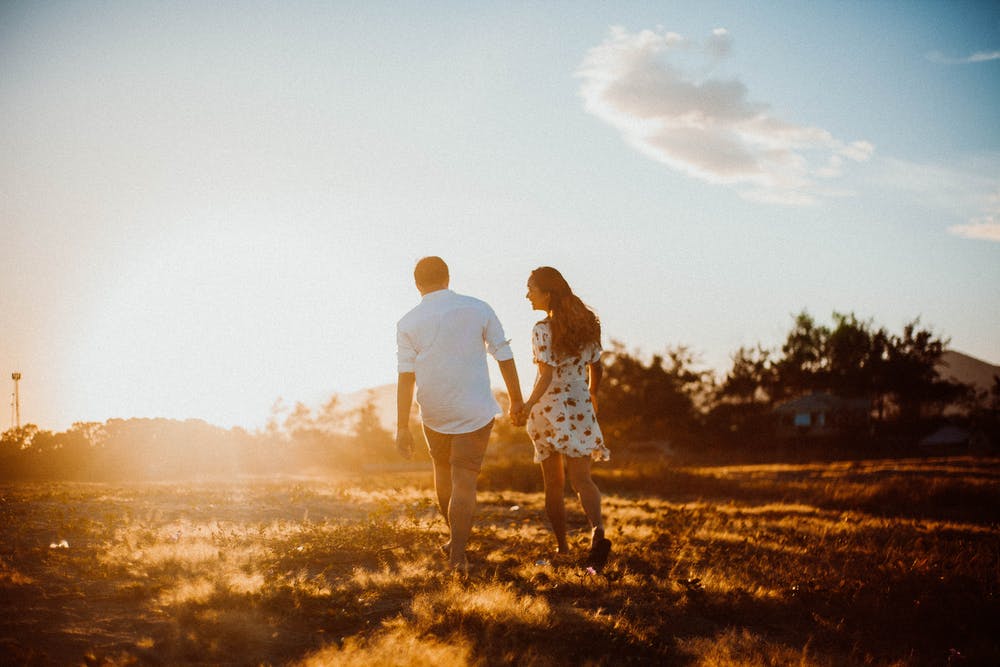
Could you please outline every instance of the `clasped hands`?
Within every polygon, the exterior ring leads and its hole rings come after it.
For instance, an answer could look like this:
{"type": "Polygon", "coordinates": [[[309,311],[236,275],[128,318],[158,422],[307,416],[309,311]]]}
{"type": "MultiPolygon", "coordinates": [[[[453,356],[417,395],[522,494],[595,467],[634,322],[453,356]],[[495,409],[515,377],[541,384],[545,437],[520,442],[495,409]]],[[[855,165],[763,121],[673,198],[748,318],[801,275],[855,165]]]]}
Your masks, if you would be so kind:
{"type": "MultiPolygon", "coordinates": [[[[395,441],[397,451],[404,459],[408,460],[412,459],[414,448],[414,440],[412,434],[407,426],[399,426],[397,430],[395,441]]],[[[534,404],[527,405],[522,401],[512,402],[507,414],[515,427],[524,427],[531,409],[534,404]]]]}
{"type": "MultiPolygon", "coordinates": [[[[508,413],[509,418],[513,426],[518,427],[524,427],[526,423],[531,411],[535,406],[535,402],[530,402],[517,401],[511,403],[508,413]]],[[[412,435],[407,427],[401,427],[397,429],[396,442],[397,451],[404,458],[408,460],[412,458],[413,453],[414,443],[412,435]]],[[[596,397],[592,393],[591,398],[596,414],[596,397]]]]}
{"type": "Polygon", "coordinates": [[[513,426],[517,427],[521,427],[525,426],[526,422],[534,403],[525,403],[521,401],[511,403],[508,413],[508,415],[513,426]]]}
{"type": "MultiPolygon", "coordinates": [[[[409,425],[403,426],[401,425],[396,427],[396,450],[402,457],[408,461],[413,458],[413,435],[410,431],[409,425]]],[[[510,403],[510,408],[507,413],[512,424],[519,427],[524,426],[528,420],[528,415],[531,411],[531,406],[526,405],[523,401],[519,401],[510,403]]]]}

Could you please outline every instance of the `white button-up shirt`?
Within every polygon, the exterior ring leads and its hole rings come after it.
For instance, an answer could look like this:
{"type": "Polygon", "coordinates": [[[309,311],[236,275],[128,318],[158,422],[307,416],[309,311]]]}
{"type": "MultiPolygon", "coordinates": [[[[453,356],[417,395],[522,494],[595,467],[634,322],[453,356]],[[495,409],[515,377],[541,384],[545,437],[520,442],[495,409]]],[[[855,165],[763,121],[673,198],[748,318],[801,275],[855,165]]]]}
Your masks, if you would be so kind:
{"type": "Polygon", "coordinates": [[[491,391],[486,355],[487,350],[497,361],[511,360],[513,356],[499,320],[491,307],[483,301],[445,289],[425,294],[420,303],[400,319],[397,325],[397,348],[398,372],[415,372],[417,391],[416,397],[423,423],[429,428],[440,433],[453,434],[472,432],[488,424],[501,410],[491,391]]]}

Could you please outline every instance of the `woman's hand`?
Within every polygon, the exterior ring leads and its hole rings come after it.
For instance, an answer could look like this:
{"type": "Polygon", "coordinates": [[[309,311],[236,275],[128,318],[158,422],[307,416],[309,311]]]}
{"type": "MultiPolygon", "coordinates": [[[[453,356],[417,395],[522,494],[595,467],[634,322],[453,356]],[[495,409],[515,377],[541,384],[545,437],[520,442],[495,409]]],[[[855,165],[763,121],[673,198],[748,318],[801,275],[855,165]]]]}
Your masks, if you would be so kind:
{"type": "Polygon", "coordinates": [[[520,410],[516,414],[512,414],[512,421],[515,426],[521,427],[525,426],[526,422],[531,410],[534,406],[534,402],[528,402],[523,404],[520,410]]]}
{"type": "Polygon", "coordinates": [[[508,416],[513,426],[520,426],[519,421],[521,419],[521,415],[524,410],[524,403],[521,401],[511,401],[508,412],[508,416]]]}

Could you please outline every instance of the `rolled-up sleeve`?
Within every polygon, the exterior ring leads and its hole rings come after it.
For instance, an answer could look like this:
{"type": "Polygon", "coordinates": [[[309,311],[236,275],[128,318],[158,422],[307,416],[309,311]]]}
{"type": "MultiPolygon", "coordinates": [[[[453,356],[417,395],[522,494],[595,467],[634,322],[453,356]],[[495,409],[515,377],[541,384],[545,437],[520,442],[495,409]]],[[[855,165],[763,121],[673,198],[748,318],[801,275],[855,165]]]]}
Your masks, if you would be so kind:
{"type": "Polygon", "coordinates": [[[414,372],[417,353],[412,343],[408,334],[397,324],[397,373],[407,373],[414,372]]]}
{"type": "Polygon", "coordinates": [[[496,361],[503,361],[513,359],[513,354],[509,345],[510,340],[506,338],[503,328],[498,318],[492,309],[488,309],[486,326],[484,332],[484,338],[487,347],[487,351],[493,356],[496,361]]]}

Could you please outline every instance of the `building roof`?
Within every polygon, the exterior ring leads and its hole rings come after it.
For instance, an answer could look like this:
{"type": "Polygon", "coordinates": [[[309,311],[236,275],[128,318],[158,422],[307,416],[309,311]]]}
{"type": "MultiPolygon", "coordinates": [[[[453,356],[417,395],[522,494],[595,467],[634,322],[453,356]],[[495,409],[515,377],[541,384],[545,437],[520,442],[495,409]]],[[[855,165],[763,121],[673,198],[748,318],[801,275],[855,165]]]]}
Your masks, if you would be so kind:
{"type": "Polygon", "coordinates": [[[922,446],[938,446],[959,445],[967,443],[970,437],[970,433],[964,429],[954,426],[945,426],[920,440],[919,444],[922,446]]]}
{"type": "Polygon", "coordinates": [[[786,401],[775,406],[774,411],[780,413],[828,412],[838,410],[866,410],[870,408],[870,401],[864,398],[858,399],[852,399],[842,398],[826,392],[814,392],[786,401]]]}

